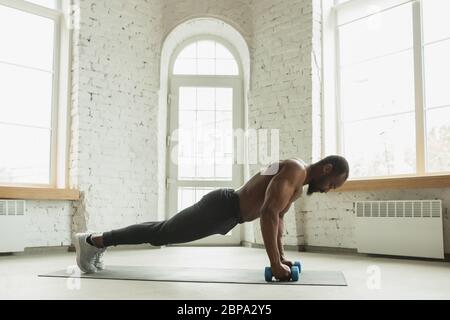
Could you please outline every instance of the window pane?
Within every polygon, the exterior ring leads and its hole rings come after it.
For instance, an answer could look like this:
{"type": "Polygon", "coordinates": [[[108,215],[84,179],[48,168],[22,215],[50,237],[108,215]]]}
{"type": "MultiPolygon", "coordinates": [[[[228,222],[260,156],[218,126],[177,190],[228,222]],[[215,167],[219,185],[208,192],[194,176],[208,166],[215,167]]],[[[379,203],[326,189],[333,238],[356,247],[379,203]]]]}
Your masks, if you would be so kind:
{"type": "Polygon", "coordinates": [[[351,173],[351,177],[359,177],[382,176],[404,174],[411,174],[416,172],[415,135],[415,119],[414,112],[406,115],[387,117],[345,124],[344,127],[344,152],[352,168],[351,173]]]}
{"type": "Polygon", "coordinates": [[[450,37],[450,21],[449,17],[450,9],[450,1],[446,0],[422,0],[423,6],[423,17],[424,39],[426,43],[439,40],[450,37]]]}
{"type": "Polygon", "coordinates": [[[219,129],[217,130],[222,131],[229,130],[232,126],[232,112],[230,111],[217,111],[215,115],[216,121],[215,126],[219,129]]]}
{"type": "Polygon", "coordinates": [[[194,44],[189,45],[182,50],[178,57],[178,58],[189,59],[196,59],[197,55],[197,47],[196,43],[192,43],[194,44]]]}
{"type": "Polygon", "coordinates": [[[182,87],[179,91],[179,106],[180,110],[192,110],[196,109],[197,90],[196,88],[186,87],[182,87]]]}
{"type": "Polygon", "coordinates": [[[54,22],[49,19],[27,13],[0,5],[0,42],[1,46],[0,55],[0,62],[4,62],[22,65],[41,69],[51,71],[53,70],[54,32],[54,22]]]}
{"type": "Polygon", "coordinates": [[[450,40],[446,40],[441,42],[425,46],[425,86],[426,104],[427,108],[439,106],[450,105],[450,92],[449,88],[450,80],[450,40]]]}
{"type": "Polygon", "coordinates": [[[215,88],[198,88],[197,91],[197,106],[199,110],[214,110],[215,108],[215,88]]]}
{"type": "Polygon", "coordinates": [[[233,136],[231,128],[232,128],[232,111],[217,111],[216,114],[216,131],[219,134],[216,136],[215,157],[215,171],[216,177],[220,177],[220,179],[231,179],[232,175],[232,169],[233,159],[232,146],[233,136]]]}
{"type": "Polygon", "coordinates": [[[53,9],[57,9],[57,2],[63,0],[26,0],[26,1],[43,6],[53,9]]]}
{"type": "Polygon", "coordinates": [[[415,103],[412,4],[407,3],[340,26],[340,88],[343,134],[343,150],[352,167],[351,173],[352,177],[370,177],[416,173],[415,132],[415,103]]]}
{"type": "Polygon", "coordinates": [[[233,156],[231,147],[233,143],[232,126],[232,105],[233,93],[231,88],[215,88],[205,87],[189,88],[181,87],[179,93],[180,101],[179,122],[178,167],[178,178],[186,180],[232,180],[232,164],[230,160],[233,156]],[[196,100],[195,104],[187,110],[185,106],[196,100]],[[182,101],[186,98],[189,102],[182,101]]]}
{"type": "Polygon", "coordinates": [[[216,56],[214,56],[218,59],[235,60],[233,55],[231,54],[229,50],[219,43],[216,43],[216,56]]]}
{"type": "Polygon", "coordinates": [[[39,71],[0,63],[0,122],[7,123],[11,123],[51,128],[52,90],[52,74],[47,72],[39,71]]]}
{"type": "Polygon", "coordinates": [[[0,124],[0,150],[2,150],[2,155],[0,158],[0,181],[10,183],[25,183],[48,184],[50,181],[50,130],[0,124]]]}
{"type": "Polygon", "coordinates": [[[231,88],[217,88],[216,91],[216,108],[219,110],[226,110],[230,111],[232,110],[233,98],[233,92],[231,88]]]}
{"type": "Polygon", "coordinates": [[[195,157],[181,157],[179,161],[178,168],[179,178],[182,179],[188,179],[188,180],[192,179],[197,176],[196,175],[196,170],[195,157]]]}
{"type": "Polygon", "coordinates": [[[216,175],[220,179],[224,180],[232,176],[232,159],[233,158],[230,157],[226,158],[217,158],[217,161],[215,165],[216,175]]]}
{"type": "Polygon", "coordinates": [[[214,154],[215,144],[215,122],[214,111],[197,111],[197,122],[196,149],[196,153],[195,155],[197,163],[196,171],[197,177],[202,178],[208,178],[212,179],[215,178],[214,169],[214,164],[215,158],[214,154]]]}
{"type": "Polygon", "coordinates": [[[214,75],[216,74],[215,69],[215,60],[213,59],[199,59],[198,61],[197,59],[198,68],[197,70],[199,75],[214,75]]]}
{"type": "Polygon", "coordinates": [[[198,42],[197,43],[197,55],[198,59],[215,59],[215,42],[211,41],[200,41],[198,42]]]}
{"type": "Polygon", "coordinates": [[[196,203],[201,200],[201,198],[210,192],[215,190],[218,188],[204,187],[179,187],[178,190],[178,211],[182,210],[196,203]]]}
{"type": "Polygon", "coordinates": [[[407,49],[411,49],[413,44],[412,8],[411,4],[407,4],[382,12],[342,26],[339,28],[340,34],[340,51],[341,65],[346,65],[385,55],[407,49]]]}
{"type": "Polygon", "coordinates": [[[178,188],[178,211],[186,208],[192,205],[196,202],[195,195],[195,188],[178,188]]]}
{"type": "Polygon", "coordinates": [[[233,56],[227,48],[219,43],[212,41],[208,41],[202,40],[189,45],[181,51],[174,63],[174,74],[182,75],[239,75],[239,70],[238,65],[233,56]]]}
{"type": "Polygon", "coordinates": [[[413,111],[415,106],[414,85],[414,63],[412,50],[400,53],[358,64],[353,66],[342,68],[341,73],[341,90],[343,121],[349,121],[360,119],[365,119],[371,117],[403,112],[413,111]]]}
{"type": "Polygon", "coordinates": [[[427,111],[427,172],[450,172],[450,107],[446,107],[427,111]]]}
{"type": "Polygon", "coordinates": [[[179,126],[178,155],[178,174],[179,178],[184,179],[189,179],[195,177],[196,167],[196,147],[195,143],[196,135],[196,111],[186,111],[180,110],[179,116],[180,122],[179,126]]]}
{"type": "Polygon", "coordinates": [[[184,59],[178,58],[180,59],[177,59],[174,65],[174,74],[184,75],[187,74],[197,74],[197,60],[193,59],[184,59]]]}
{"type": "Polygon", "coordinates": [[[217,59],[216,62],[216,74],[225,75],[235,75],[239,73],[238,67],[237,64],[235,60],[231,60],[217,59]]]}

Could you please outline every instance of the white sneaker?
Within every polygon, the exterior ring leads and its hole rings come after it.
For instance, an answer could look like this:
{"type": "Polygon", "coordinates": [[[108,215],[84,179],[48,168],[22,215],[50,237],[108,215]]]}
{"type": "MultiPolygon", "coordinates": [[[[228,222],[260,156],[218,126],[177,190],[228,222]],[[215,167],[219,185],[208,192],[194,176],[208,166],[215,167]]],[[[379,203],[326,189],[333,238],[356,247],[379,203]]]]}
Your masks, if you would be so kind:
{"type": "Polygon", "coordinates": [[[96,247],[89,244],[86,240],[90,233],[79,233],[75,235],[74,243],[76,250],[77,255],[76,259],[78,267],[85,273],[94,273],[98,271],[96,265],[95,267],[95,262],[97,255],[101,249],[96,248],[96,247]]]}
{"type": "MultiPolygon", "coordinates": [[[[105,253],[107,248],[100,248],[102,249],[97,248],[98,250],[97,254],[95,255],[94,262],[94,266],[99,270],[97,271],[103,270],[105,269],[105,265],[103,261],[104,252],[105,253]]],[[[94,235],[98,235],[102,233],[90,230],[87,230],[87,233],[91,236],[91,240],[94,235]]]]}
{"type": "Polygon", "coordinates": [[[94,266],[99,270],[103,270],[105,269],[105,265],[103,261],[103,256],[106,251],[106,248],[101,248],[103,249],[97,249],[99,250],[95,256],[94,261],[94,266]]]}

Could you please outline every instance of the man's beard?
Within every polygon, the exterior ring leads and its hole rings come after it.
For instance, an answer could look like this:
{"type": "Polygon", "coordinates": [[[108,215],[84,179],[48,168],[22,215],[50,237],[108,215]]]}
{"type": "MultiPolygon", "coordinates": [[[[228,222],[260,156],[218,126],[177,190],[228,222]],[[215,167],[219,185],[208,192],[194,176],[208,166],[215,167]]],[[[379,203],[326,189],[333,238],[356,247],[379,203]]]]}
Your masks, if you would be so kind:
{"type": "Polygon", "coordinates": [[[323,179],[319,179],[318,181],[311,181],[308,186],[307,195],[310,196],[314,193],[319,192],[323,193],[322,192],[318,186],[319,185],[321,185],[323,181],[323,179]]]}
{"type": "Polygon", "coordinates": [[[314,193],[318,191],[319,191],[315,182],[311,181],[308,186],[307,195],[310,196],[314,193]]]}

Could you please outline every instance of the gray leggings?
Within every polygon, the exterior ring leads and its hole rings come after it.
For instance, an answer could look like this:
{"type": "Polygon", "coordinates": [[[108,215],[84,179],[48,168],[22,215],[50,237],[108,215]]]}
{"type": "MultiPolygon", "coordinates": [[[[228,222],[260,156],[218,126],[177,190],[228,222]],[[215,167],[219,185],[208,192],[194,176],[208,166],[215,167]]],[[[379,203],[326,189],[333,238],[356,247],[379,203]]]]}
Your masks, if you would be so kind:
{"type": "Polygon", "coordinates": [[[133,225],[123,228],[103,233],[103,241],[105,246],[109,246],[126,245],[148,243],[155,246],[180,243],[184,243],[197,240],[215,234],[220,234],[225,235],[238,224],[243,222],[240,215],[239,196],[233,189],[222,188],[211,192],[202,197],[200,201],[193,205],[181,211],[171,218],[165,221],[149,222],[133,225]]]}

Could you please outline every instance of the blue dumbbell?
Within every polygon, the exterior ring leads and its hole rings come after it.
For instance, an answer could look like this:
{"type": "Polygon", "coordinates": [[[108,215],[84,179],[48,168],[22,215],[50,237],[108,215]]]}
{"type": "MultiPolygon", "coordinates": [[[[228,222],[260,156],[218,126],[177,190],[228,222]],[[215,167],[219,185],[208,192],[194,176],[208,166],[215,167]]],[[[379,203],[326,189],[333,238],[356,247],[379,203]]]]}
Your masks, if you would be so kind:
{"type": "Polygon", "coordinates": [[[293,266],[297,266],[299,270],[299,273],[303,272],[302,271],[301,265],[300,261],[295,261],[293,265],[293,266]]]}
{"type": "MultiPolygon", "coordinates": [[[[295,261],[291,269],[291,280],[293,281],[297,281],[299,280],[299,276],[301,272],[301,265],[299,261],[295,261]]],[[[271,268],[272,267],[266,267],[265,270],[265,280],[268,282],[272,282],[273,278],[273,274],[271,268]]]]}

